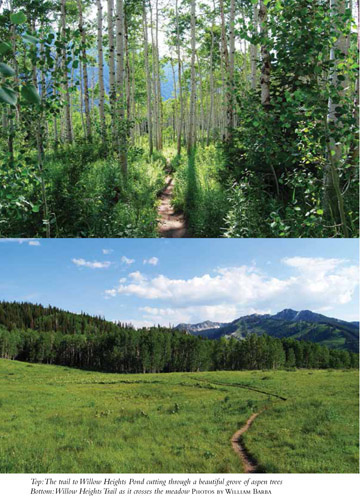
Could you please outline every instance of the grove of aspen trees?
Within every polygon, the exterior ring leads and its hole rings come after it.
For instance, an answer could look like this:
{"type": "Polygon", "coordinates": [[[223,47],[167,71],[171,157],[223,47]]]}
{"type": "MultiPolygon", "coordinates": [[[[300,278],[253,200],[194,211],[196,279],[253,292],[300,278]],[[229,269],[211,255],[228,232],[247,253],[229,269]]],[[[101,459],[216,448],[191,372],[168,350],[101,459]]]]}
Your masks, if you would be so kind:
{"type": "Polygon", "coordinates": [[[174,213],[183,215],[188,237],[358,237],[358,55],[357,20],[360,2],[337,0],[0,0],[0,237],[159,237],[161,192],[172,181],[171,205],[174,213]]]}

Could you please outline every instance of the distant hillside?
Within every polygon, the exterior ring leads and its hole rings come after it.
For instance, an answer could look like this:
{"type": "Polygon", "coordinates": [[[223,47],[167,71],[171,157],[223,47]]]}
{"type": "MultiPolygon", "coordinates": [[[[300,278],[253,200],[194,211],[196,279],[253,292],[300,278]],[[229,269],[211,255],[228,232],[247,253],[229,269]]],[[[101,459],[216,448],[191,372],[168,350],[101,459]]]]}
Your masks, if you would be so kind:
{"type": "MultiPolygon", "coordinates": [[[[345,349],[328,349],[326,342],[319,343],[296,340],[296,336],[284,335],[278,339],[279,327],[276,331],[277,335],[266,335],[264,326],[255,327],[261,317],[256,315],[242,318],[224,327],[222,323],[207,322],[193,326],[194,334],[190,335],[183,327],[179,329],[160,327],[144,328],[136,330],[130,325],[110,322],[100,317],[71,313],[57,308],[28,303],[0,302],[0,357],[33,363],[54,364],[99,371],[126,373],[143,373],[257,369],[302,368],[356,368],[358,364],[358,355],[345,349]],[[251,330],[255,333],[249,335],[244,335],[251,330]],[[205,338],[207,333],[212,339],[205,338]],[[242,338],[241,343],[235,338],[242,338]]],[[[265,317],[279,325],[285,322],[265,317]]],[[[288,323],[302,325],[306,322],[288,323]]]]}
{"type": "MultiPolygon", "coordinates": [[[[209,321],[199,324],[202,325],[210,324],[209,328],[203,328],[199,331],[199,325],[178,325],[176,329],[183,330],[194,335],[200,335],[209,339],[218,339],[222,337],[232,337],[238,339],[244,339],[248,334],[253,333],[260,335],[266,334],[275,338],[289,338],[297,340],[302,340],[314,342],[335,349],[342,349],[354,352],[358,352],[359,348],[359,326],[358,322],[348,322],[338,319],[329,317],[307,310],[299,311],[295,311],[291,309],[286,309],[274,315],[261,315],[255,314],[242,317],[237,319],[230,323],[224,324],[220,327],[214,328],[209,321]]],[[[215,325],[221,325],[219,322],[215,325]]]]}

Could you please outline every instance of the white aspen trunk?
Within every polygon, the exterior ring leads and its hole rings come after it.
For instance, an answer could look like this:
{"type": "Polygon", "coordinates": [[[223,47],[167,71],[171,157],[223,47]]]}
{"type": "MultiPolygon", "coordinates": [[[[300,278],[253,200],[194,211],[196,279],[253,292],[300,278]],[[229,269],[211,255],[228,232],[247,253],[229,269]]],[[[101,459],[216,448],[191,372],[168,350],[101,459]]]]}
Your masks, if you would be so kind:
{"type": "Polygon", "coordinates": [[[229,111],[229,126],[232,130],[235,126],[235,109],[236,105],[235,92],[235,83],[234,79],[235,73],[235,0],[231,0],[230,7],[230,19],[229,42],[229,73],[230,101],[229,105],[231,108],[229,111]]]}
{"type": "MultiPolygon", "coordinates": [[[[257,64],[258,52],[258,48],[256,44],[251,44],[250,50],[251,64],[251,88],[254,90],[257,86],[257,64]]],[[[257,1],[253,6],[253,19],[254,31],[257,36],[258,33],[259,14],[258,5],[257,1]]]]}
{"type": "Polygon", "coordinates": [[[154,33],[153,20],[153,14],[151,2],[149,3],[150,13],[151,34],[152,48],[152,81],[154,101],[154,126],[153,128],[155,140],[155,144],[157,151],[159,148],[158,140],[159,134],[158,130],[159,126],[159,117],[158,110],[159,112],[158,101],[158,95],[157,76],[156,53],[156,45],[154,33]]]}
{"type": "Polygon", "coordinates": [[[210,139],[212,131],[213,123],[214,96],[214,79],[213,62],[214,40],[214,23],[212,23],[211,33],[211,37],[210,60],[210,103],[208,120],[207,137],[207,145],[211,144],[210,143],[210,139]]]}
{"type": "Polygon", "coordinates": [[[196,82],[195,65],[196,45],[195,34],[196,12],[196,0],[191,0],[191,92],[190,101],[189,124],[189,129],[187,149],[189,154],[190,154],[196,144],[196,82]]]}
{"type": "Polygon", "coordinates": [[[81,62],[81,60],[79,65],[80,73],[80,110],[81,120],[83,132],[85,138],[87,135],[86,126],[84,116],[84,105],[83,86],[82,84],[83,80],[83,66],[81,62]]]}
{"type": "Polygon", "coordinates": [[[198,55],[198,53],[196,53],[197,62],[198,68],[199,82],[199,86],[200,106],[200,112],[199,135],[201,140],[203,138],[204,126],[204,105],[203,94],[203,90],[202,86],[203,86],[202,76],[200,62],[198,55]]]}
{"type": "MultiPolygon", "coordinates": [[[[62,51],[62,56],[63,82],[64,99],[65,115],[65,133],[66,139],[68,143],[73,143],[72,126],[71,119],[70,98],[68,74],[66,47],[64,47],[62,51]]],[[[62,34],[63,42],[65,45],[66,35],[66,0],[61,0],[61,18],[62,34]]]]}
{"type": "Polygon", "coordinates": [[[174,93],[173,108],[173,141],[175,142],[176,138],[177,122],[178,121],[177,114],[177,87],[175,71],[173,58],[171,57],[170,61],[171,63],[173,82],[174,93]]]}
{"type": "Polygon", "coordinates": [[[89,96],[89,89],[88,78],[86,46],[86,35],[84,27],[83,17],[82,0],[77,0],[77,3],[79,11],[79,28],[81,39],[81,53],[83,69],[83,78],[80,83],[82,88],[82,82],[83,84],[83,88],[85,111],[86,134],[86,138],[90,141],[92,136],[91,121],[90,113],[89,96]]]}
{"type": "Polygon", "coordinates": [[[118,100],[119,127],[118,134],[119,155],[120,165],[125,179],[127,175],[127,135],[124,109],[125,105],[124,86],[124,17],[123,0],[117,0],[116,21],[117,51],[117,78],[118,100]]]}
{"type": "Polygon", "coordinates": [[[106,140],[106,129],[105,106],[105,100],[104,77],[104,71],[103,48],[103,37],[102,33],[103,25],[103,13],[101,0],[97,0],[97,45],[98,51],[99,87],[99,107],[100,121],[102,137],[102,140],[105,144],[106,140]]]}
{"type": "Polygon", "coordinates": [[[145,66],[146,78],[147,100],[147,115],[148,127],[149,149],[149,155],[152,156],[153,152],[153,140],[152,117],[152,109],[151,86],[151,82],[149,66],[148,47],[147,17],[145,0],[143,2],[143,22],[144,44],[144,50],[145,66]]]}
{"type": "Polygon", "coordinates": [[[176,0],[175,8],[176,24],[176,44],[177,48],[178,68],[179,93],[180,107],[180,111],[178,127],[177,140],[177,153],[179,157],[181,155],[182,139],[182,130],[184,118],[184,108],[182,86],[182,70],[181,59],[180,36],[179,26],[178,11],[178,0],[176,0]]]}
{"type": "Polygon", "coordinates": [[[158,110],[158,117],[159,121],[158,126],[158,150],[162,150],[163,145],[162,144],[162,101],[161,90],[160,71],[159,48],[159,40],[158,36],[159,30],[159,17],[158,0],[156,0],[156,32],[155,30],[156,36],[156,80],[157,88],[158,110]]]}
{"type": "Polygon", "coordinates": [[[225,140],[228,141],[231,139],[231,132],[233,121],[233,99],[232,95],[231,74],[229,56],[227,41],[225,21],[224,6],[223,0],[220,0],[221,29],[222,56],[223,62],[223,66],[225,70],[226,75],[224,79],[225,81],[225,97],[226,115],[225,136],[225,140]]]}
{"type": "Polygon", "coordinates": [[[111,124],[113,141],[115,141],[116,135],[116,124],[115,120],[116,110],[116,88],[115,65],[115,49],[114,26],[113,20],[114,12],[114,0],[107,0],[107,20],[108,26],[109,48],[109,84],[110,88],[109,93],[110,108],[111,118],[111,124]]]}
{"type": "Polygon", "coordinates": [[[267,19],[267,9],[264,0],[260,0],[260,9],[259,13],[260,29],[260,33],[262,38],[261,49],[261,57],[262,61],[261,78],[260,82],[261,84],[261,104],[266,107],[270,106],[270,88],[271,66],[270,54],[266,43],[268,38],[267,19]]]}
{"type": "MultiPolygon", "coordinates": [[[[136,54],[136,50],[132,48],[131,52],[132,58],[131,56],[130,75],[131,79],[130,96],[130,116],[131,116],[135,119],[136,115],[137,116],[136,112],[135,93],[136,88],[135,79],[135,74],[136,54]]],[[[134,125],[131,129],[131,134],[132,144],[135,144],[136,134],[136,122],[137,124],[136,120],[134,125]]]]}
{"type": "MultiPolygon", "coordinates": [[[[328,143],[328,160],[324,174],[324,205],[326,213],[330,214],[335,222],[341,223],[343,236],[348,237],[348,232],[344,207],[343,196],[341,192],[339,177],[339,169],[343,163],[344,147],[343,143],[335,139],[331,131],[332,128],[335,134],[341,127],[341,122],[336,113],[336,108],[339,104],[333,100],[330,95],[328,106],[327,128],[330,135],[328,143]]],[[[341,99],[346,93],[346,81],[339,78],[341,72],[338,68],[337,54],[340,53],[346,56],[347,50],[347,41],[345,35],[340,31],[336,40],[330,51],[330,61],[334,62],[330,77],[330,82],[333,88],[337,90],[338,95],[341,99]]],[[[337,15],[344,15],[346,7],[346,0],[330,0],[331,17],[335,19],[337,15]]]]}

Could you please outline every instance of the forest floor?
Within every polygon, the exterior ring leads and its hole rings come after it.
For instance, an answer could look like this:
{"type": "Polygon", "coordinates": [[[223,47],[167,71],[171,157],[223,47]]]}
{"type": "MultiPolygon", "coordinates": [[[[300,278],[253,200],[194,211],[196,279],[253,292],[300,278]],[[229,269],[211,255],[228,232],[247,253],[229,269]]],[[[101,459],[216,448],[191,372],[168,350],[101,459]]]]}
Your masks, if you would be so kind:
{"type": "Polygon", "coordinates": [[[170,160],[167,160],[167,168],[168,174],[166,178],[166,185],[159,197],[160,203],[158,209],[159,219],[159,223],[158,227],[159,237],[174,238],[184,238],[188,237],[188,230],[184,214],[175,210],[172,205],[174,186],[174,180],[171,171],[170,160]]]}

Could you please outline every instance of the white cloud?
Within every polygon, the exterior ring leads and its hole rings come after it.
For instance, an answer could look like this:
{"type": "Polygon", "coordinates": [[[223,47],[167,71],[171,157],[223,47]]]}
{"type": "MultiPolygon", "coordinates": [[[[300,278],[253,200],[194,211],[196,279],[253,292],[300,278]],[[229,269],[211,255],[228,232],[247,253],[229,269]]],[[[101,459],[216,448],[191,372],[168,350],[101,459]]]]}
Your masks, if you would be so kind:
{"type": "Polygon", "coordinates": [[[190,306],[181,308],[141,307],[140,310],[147,321],[153,322],[153,324],[169,324],[176,325],[180,323],[197,323],[206,320],[217,322],[230,322],[239,317],[251,314],[271,314],[271,309],[262,310],[251,308],[238,308],[236,304],[228,304],[224,303],[220,304],[207,306],[190,306]]]}
{"type": "Polygon", "coordinates": [[[144,265],[147,264],[155,266],[158,264],[159,260],[157,257],[152,257],[149,259],[144,259],[143,262],[144,265]]]}
{"type": "Polygon", "coordinates": [[[136,261],[133,259],[125,257],[127,256],[122,256],[121,261],[123,263],[127,265],[130,265],[134,263],[136,261]]]}
{"type": "Polygon", "coordinates": [[[21,244],[26,243],[30,246],[39,246],[41,245],[39,240],[35,239],[19,238],[2,238],[1,240],[0,238],[0,243],[16,243],[21,244]]]}
{"type": "Polygon", "coordinates": [[[181,279],[175,280],[162,275],[151,278],[143,275],[138,271],[129,275],[130,282],[126,284],[120,284],[117,288],[117,294],[135,295],[142,298],[163,300],[176,305],[185,305],[192,304],[205,305],[216,304],[224,300],[230,303],[239,303],[246,304],[254,300],[271,297],[285,288],[287,283],[276,278],[268,278],[259,271],[245,266],[239,267],[218,269],[214,275],[206,274],[202,276],[198,276],[185,280],[181,279]]]}
{"type": "Polygon", "coordinates": [[[127,279],[123,278],[117,286],[105,292],[108,297],[119,295],[134,296],[147,301],[156,302],[156,307],[145,306],[141,309],[144,319],[159,323],[195,322],[205,320],[230,321],[244,314],[276,312],[284,308],[320,310],[322,308],[330,309],[339,304],[346,304],[350,302],[358,285],[358,268],[344,260],[338,259],[291,257],[282,260],[287,276],[279,278],[264,272],[254,265],[215,269],[213,273],[184,279],[173,279],[160,274],[152,278],[137,271],[129,274],[127,279]]]}
{"type": "Polygon", "coordinates": [[[72,261],[76,266],[81,267],[86,267],[92,269],[102,269],[109,268],[111,264],[111,262],[107,261],[102,262],[96,261],[86,261],[85,259],[81,258],[73,258],[72,261]]]}
{"type": "Polygon", "coordinates": [[[109,255],[109,254],[113,253],[113,249],[102,249],[102,253],[105,255],[109,255]]]}

